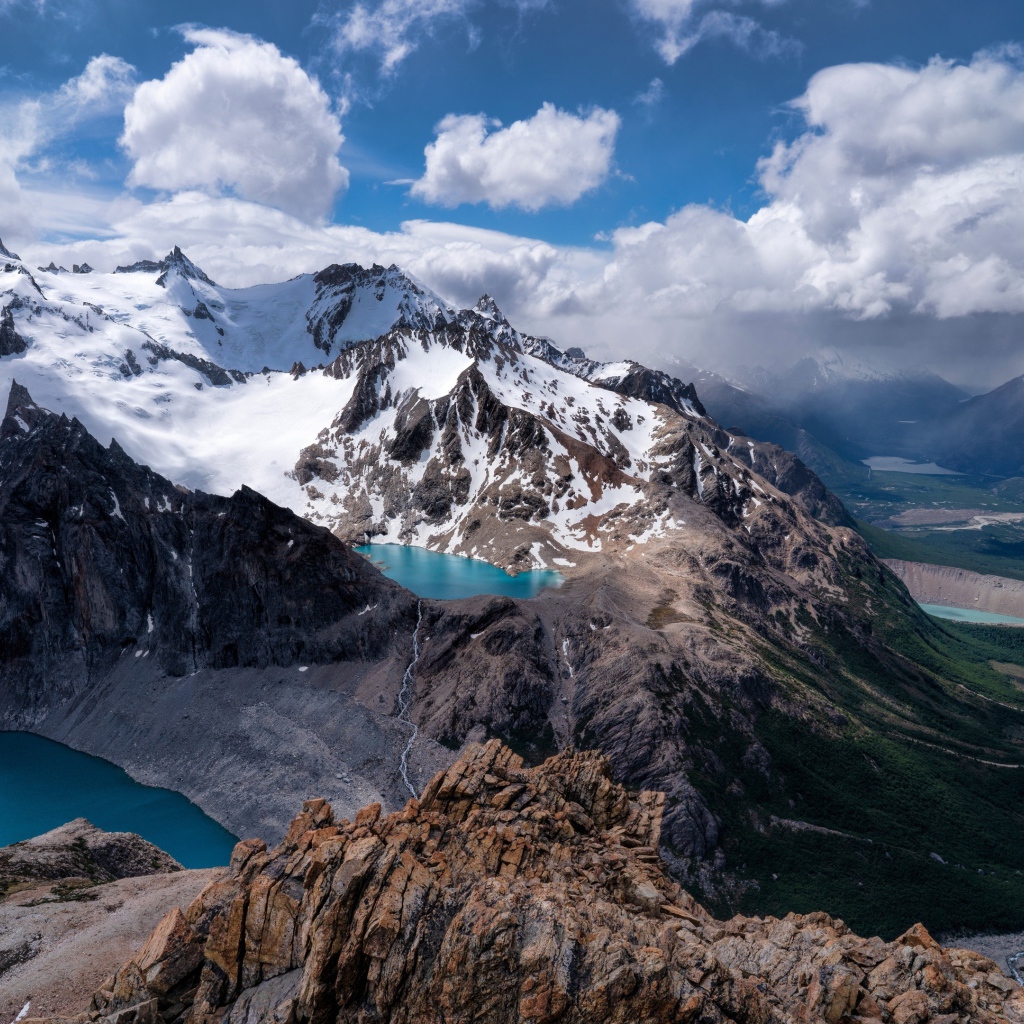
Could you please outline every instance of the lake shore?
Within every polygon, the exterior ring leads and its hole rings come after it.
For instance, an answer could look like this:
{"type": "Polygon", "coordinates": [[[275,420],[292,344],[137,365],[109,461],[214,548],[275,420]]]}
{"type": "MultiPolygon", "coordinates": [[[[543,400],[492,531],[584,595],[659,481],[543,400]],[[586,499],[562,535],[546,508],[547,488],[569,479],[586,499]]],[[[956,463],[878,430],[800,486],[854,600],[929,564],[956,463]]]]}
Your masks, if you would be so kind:
{"type": "Polygon", "coordinates": [[[1024,618],[1024,581],[999,576],[982,574],[958,568],[885,558],[884,563],[900,578],[916,601],[922,604],[932,604],[1024,618]]]}

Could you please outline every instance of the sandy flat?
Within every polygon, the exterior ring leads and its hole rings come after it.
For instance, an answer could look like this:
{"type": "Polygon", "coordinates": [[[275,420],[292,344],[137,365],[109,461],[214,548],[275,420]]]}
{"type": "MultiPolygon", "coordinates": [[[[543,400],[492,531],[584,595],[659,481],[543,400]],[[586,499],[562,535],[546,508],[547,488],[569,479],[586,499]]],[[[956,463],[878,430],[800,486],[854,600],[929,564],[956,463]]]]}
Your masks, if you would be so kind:
{"type": "Polygon", "coordinates": [[[32,957],[0,973],[0,1024],[9,1024],[29,1001],[31,1017],[77,1013],[86,1008],[93,991],[140,947],[163,915],[175,905],[184,910],[210,880],[220,875],[222,868],[121,879],[94,888],[97,898],[94,902],[48,903],[33,908],[19,905],[34,896],[47,894],[49,889],[15,894],[0,904],[0,963],[28,956],[32,957]]]}

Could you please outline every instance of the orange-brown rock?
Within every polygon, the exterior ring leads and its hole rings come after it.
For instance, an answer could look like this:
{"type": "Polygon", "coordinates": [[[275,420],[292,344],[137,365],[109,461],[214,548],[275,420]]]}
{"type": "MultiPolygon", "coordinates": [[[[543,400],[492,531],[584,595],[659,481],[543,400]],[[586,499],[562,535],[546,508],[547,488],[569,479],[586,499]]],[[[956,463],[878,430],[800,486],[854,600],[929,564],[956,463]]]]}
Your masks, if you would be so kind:
{"type": "Polygon", "coordinates": [[[534,769],[496,741],[471,748],[401,811],[382,818],[373,804],[350,821],[336,821],[324,800],[308,801],[280,846],[270,852],[256,840],[238,844],[227,880],[211,884],[185,913],[169,913],[144,948],[104,986],[80,1020],[141,1024],[150,1021],[227,1024],[371,1024],[642,1024],[740,1022],[930,1024],[1024,1024],[1024,993],[988,960],[967,951],[943,948],[918,924],[893,943],[861,938],[825,914],[718,922],[665,874],[657,855],[664,800],[659,793],[631,795],[610,780],[607,762],[597,754],[564,752],[534,769]]]}

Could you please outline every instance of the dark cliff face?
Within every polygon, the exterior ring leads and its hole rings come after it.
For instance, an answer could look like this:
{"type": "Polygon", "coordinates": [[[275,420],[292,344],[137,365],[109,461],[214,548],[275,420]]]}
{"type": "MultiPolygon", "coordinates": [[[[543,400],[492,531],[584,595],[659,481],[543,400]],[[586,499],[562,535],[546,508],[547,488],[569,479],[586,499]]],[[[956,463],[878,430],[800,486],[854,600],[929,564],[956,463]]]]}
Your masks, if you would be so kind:
{"type": "Polygon", "coordinates": [[[389,650],[394,629],[415,621],[415,600],[331,535],[244,487],[230,498],[185,491],[130,459],[115,442],[105,449],[79,423],[37,407],[25,389],[15,384],[0,431],[0,646],[4,651],[0,672],[5,691],[23,710],[63,689],[69,695],[125,657],[153,657],[168,675],[183,675],[203,668],[255,667],[381,658],[389,650]]]}

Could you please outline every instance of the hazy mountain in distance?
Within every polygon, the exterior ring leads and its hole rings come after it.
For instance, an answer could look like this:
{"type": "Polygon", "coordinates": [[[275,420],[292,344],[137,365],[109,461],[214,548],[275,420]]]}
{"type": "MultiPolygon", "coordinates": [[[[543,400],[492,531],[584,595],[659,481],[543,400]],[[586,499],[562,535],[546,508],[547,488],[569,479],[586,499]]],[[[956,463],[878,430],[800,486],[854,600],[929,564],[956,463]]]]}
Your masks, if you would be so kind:
{"type": "Polygon", "coordinates": [[[920,447],[930,453],[944,466],[964,473],[1004,477],[1018,477],[1024,475],[1024,375],[1009,381],[988,393],[971,398],[943,414],[916,425],[915,441],[920,447]]]}

